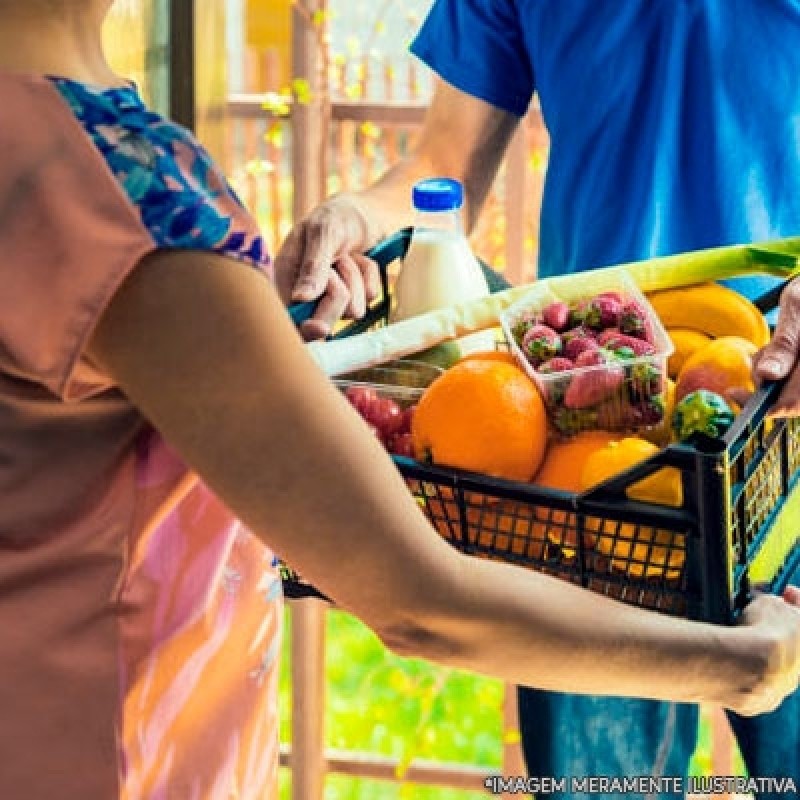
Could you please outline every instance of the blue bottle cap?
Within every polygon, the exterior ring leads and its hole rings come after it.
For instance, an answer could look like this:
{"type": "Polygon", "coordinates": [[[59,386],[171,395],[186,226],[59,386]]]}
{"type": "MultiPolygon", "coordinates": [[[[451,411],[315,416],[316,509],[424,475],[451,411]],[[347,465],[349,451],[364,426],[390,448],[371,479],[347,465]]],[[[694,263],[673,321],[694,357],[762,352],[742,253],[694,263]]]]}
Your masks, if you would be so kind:
{"type": "Polygon", "coordinates": [[[418,182],[414,185],[412,193],[412,201],[415,209],[422,212],[453,211],[461,208],[464,200],[462,184],[458,180],[447,178],[430,178],[418,182]]]}

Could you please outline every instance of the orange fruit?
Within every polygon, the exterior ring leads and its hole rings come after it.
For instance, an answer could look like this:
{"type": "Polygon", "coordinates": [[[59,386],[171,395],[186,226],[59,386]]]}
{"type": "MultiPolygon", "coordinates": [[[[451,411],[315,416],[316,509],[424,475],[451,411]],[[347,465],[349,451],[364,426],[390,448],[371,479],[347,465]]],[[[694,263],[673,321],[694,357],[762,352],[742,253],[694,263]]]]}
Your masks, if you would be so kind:
{"type": "MultiPolygon", "coordinates": [[[[620,438],[619,434],[601,430],[593,430],[580,433],[568,439],[556,439],[551,442],[546,452],[544,460],[532,483],[549,488],[577,493],[581,491],[581,466],[590,454],[599,449],[620,438]]],[[[561,510],[541,509],[541,516],[548,515],[547,523],[541,526],[544,532],[541,538],[547,537],[553,543],[561,547],[568,557],[574,556],[577,545],[577,520],[575,515],[561,510]]],[[[590,534],[585,534],[583,540],[585,548],[592,548],[595,538],[590,534]]]]}
{"type": "Polygon", "coordinates": [[[752,377],[753,357],[759,349],[751,342],[739,336],[726,336],[714,340],[694,353],[687,359],[678,375],[676,389],[676,402],[695,390],[706,389],[724,396],[729,389],[740,388],[751,392],[755,389],[752,377]]]}
{"type": "Polygon", "coordinates": [[[511,352],[500,350],[487,350],[474,352],[464,356],[460,359],[458,363],[462,363],[475,360],[482,361],[492,361],[506,363],[516,367],[521,368],[517,360],[511,352]]]}
{"type": "MultiPolygon", "coordinates": [[[[603,555],[610,557],[612,566],[632,576],[662,576],[665,572],[669,579],[678,578],[685,562],[685,534],[610,520],[590,518],[586,526],[596,534],[595,549],[603,555]]],[[[630,468],[657,453],[658,447],[638,437],[627,437],[597,450],[588,456],[581,472],[582,489],[586,490],[630,468]]],[[[627,495],[635,500],[680,507],[683,502],[681,476],[676,468],[663,468],[628,488],[627,495]]]]}
{"type": "Polygon", "coordinates": [[[477,359],[459,363],[438,377],[423,393],[414,415],[412,425],[412,439],[416,458],[436,464],[463,469],[512,480],[528,481],[538,469],[543,457],[547,438],[547,419],[543,402],[533,382],[518,368],[506,363],[477,359]]]}
{"type": "Polygon", "coordinates": [[[702,332],[686,328],[674,328],[667,331],[675,349],[668,359],[668,373],[670,378],[676,378],[684,364],[695,352],[704,347],[713,340],[710,336],[702,332]]]}

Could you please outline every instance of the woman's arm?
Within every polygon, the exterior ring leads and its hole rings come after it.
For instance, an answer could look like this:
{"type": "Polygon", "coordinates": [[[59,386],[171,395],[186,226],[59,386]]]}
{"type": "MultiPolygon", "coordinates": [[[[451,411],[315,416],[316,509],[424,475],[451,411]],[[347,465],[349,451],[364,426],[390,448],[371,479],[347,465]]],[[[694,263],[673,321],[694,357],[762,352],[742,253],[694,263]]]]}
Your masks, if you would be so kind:
{"type": "Polygon", "coordinates": [[[800,613],[776,597],[760,600],[750,614],[752,625],[733,630],[691,623],[631,608],[534,572],[459,555],[431,529],[383,448],[307,354],[271,284],[257,271],[220,257],[194,252],[160,252],[145,259],[118,292],[94,335],[89,352],[205,481],[256,534],[340,605],[365,620],[392,648],[523,684],[563,690],[717,702],[747,714],[770,707],[796,685],[800,666],[800,613]]]}
{"type": "Polygon", "coordinates": [[[360,255],[384,237],[412,223],[411,188],[418,179],[435,176],[446,176],[458,179],[465,185],[467,227],[471,230],[483,205],[511,137],[519,122],[517,118],[439,80],[420,135],[412,152],[394,166],[372,186],[360,192],[337,195],[321,204],[292,229],[277,256],[275,268],[277,288],[286,303],[311,300],[324,295],[315,317],[304,324],[303,331],[310,339],[326,335],[342,314],[362,316],[367,302],[378,294],[380,284],[377,267],[360,255]]]}

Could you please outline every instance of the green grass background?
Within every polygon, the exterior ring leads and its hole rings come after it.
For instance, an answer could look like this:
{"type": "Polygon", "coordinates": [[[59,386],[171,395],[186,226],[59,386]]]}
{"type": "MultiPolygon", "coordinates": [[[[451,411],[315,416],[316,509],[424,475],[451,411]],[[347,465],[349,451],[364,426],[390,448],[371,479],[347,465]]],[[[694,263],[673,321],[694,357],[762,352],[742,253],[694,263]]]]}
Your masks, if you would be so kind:
{"type": "MultiPolygon", "coordinates": [[[[373,633],[354,618],[342,612],[331,611],[327,613],[325,742],[328,748],[366,752],[393,758],[406,765],[415,759],[479,766],[492,775],[501,771],[503,685],[498,681],[433,666],[423,661],[402,659],[386,651],[373,633]]],[[[424,787],[405,783],[395,784],[328,775],[325,786],[325,800],[486,800],[486,793],[424,787]]],[[[292,616],[287,610],[281,677],[281,742],[291,742],[289,634],[292,616]]],[[[711,766],[711,728],[705,720],[701,725],[699,744],[690,769],[693,774],[709,775],[711,766]]],[[[281,800],[290,800],[290,778],[288,770],[281,770],[281,800]]],[[[735,764],[738,774],[745,774],[738,753],[735,764]]]]}

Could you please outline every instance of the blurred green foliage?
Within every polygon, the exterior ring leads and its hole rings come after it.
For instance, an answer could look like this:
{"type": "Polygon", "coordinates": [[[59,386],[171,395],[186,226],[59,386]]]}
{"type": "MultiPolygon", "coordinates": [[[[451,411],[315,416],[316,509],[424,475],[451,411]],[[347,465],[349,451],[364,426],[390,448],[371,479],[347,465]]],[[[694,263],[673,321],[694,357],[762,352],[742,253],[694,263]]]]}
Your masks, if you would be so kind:
{"type": "MultiPolygon", "coordinates": [[[[326,682],[326,746],[335,750],[353,750],[392,758],[401,763],[400,771],[415,759],[483,767],[488,773],[496,773],[501,766],[502,746],[501,740],[503,687],[501,682],[434,666],[420,660],[400,658],[388,652],[373,633],[354,618],[342,612],[332,611],[327,614],[326,682]]],[[[393,784],[355,779],[343,776],[328,776],[324,800],[484,800],[485,793],[429,788],[404,783],[393,784]]],[[[281,742],[288,743],[291,737],[289,650],[290,614],[287,614],[281,681],[281,742]]],[[[288,774],[282,778],[282,800],[290,800],[288,774]]]]}
{"type": "MultiPolygon", "coordinates": [[[[419,660],[402,659],[386,651],[374,634],[352,616],[332,610],[327,615],[325,746],[335,750],[350,750],[397,759],[403,768],[416,759],[480,767],[490,774],[501,771],[503,686],[501,682],[438,667],[419,660]]],[[[325,800],[485,800],[486,793],[424,787],[401,782],[395,784],[331,775],[326,778],[325,800]]],[[[281,677],[281,743],[291,741],[289,640],[291,616],[287,611],[281,677]]],[[[707,720],[702,719],[697,750],[690,766],[691,774],[711,775],[711,728],[707,720]]],[[[281,800],[290,800],[290,778],[287,770],[281,773],[281,800]]],[[[741,756],[736,752],[734,763],[736,774],[745,774],[741,756]]]]}

